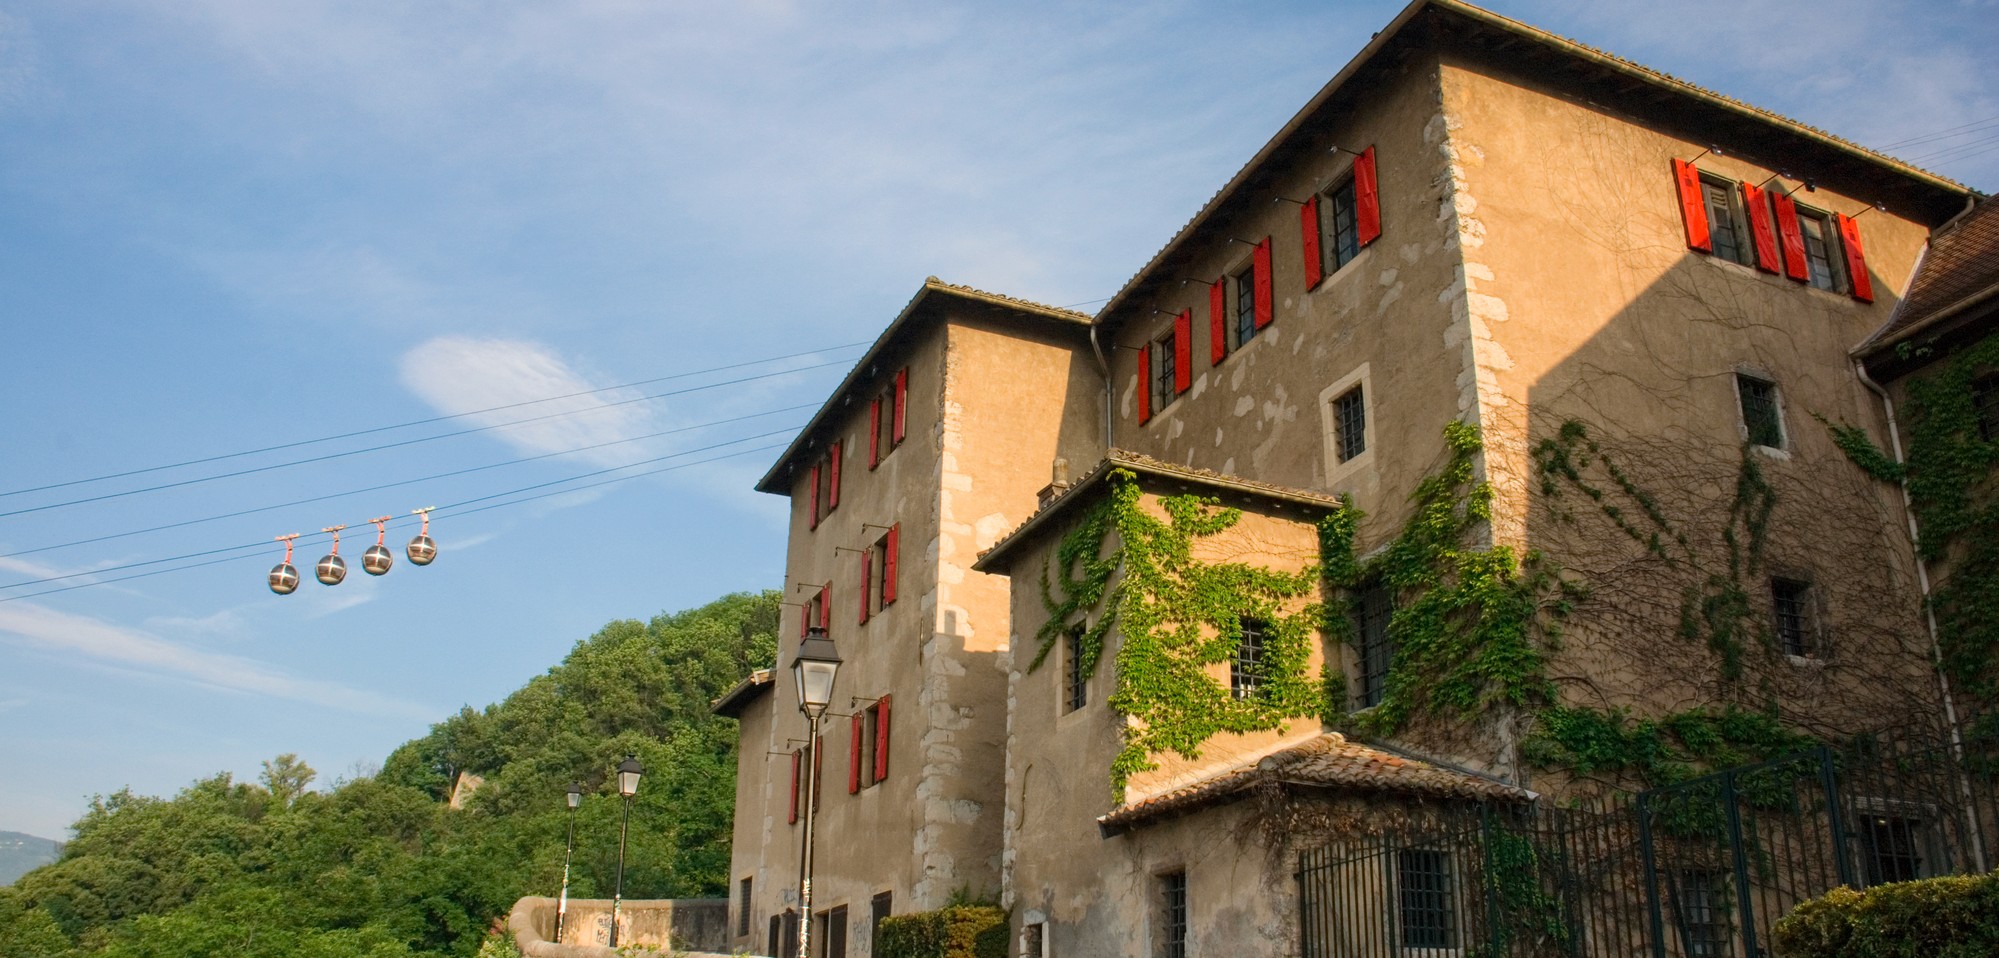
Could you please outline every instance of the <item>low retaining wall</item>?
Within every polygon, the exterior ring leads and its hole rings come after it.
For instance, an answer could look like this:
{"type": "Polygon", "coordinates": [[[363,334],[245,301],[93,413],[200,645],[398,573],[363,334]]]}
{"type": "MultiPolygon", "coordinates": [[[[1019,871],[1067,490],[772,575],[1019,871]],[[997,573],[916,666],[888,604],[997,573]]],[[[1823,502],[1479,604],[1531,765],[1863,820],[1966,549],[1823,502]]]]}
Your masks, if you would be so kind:
{"type": "Polygon", "coordinates": [[[522,954],[530,958],[613,958],[628,948],[648,949],[658,954],[699,958],[720,955],[727,942],[728,900],[722,899],[628,900],[619,905],[619,950],[608,948],[612,904],[610,900],[569,900],[560,943],[554,940],[558,900],[545,897],[525,897],[516,902],[507,923],[522,954]]]}

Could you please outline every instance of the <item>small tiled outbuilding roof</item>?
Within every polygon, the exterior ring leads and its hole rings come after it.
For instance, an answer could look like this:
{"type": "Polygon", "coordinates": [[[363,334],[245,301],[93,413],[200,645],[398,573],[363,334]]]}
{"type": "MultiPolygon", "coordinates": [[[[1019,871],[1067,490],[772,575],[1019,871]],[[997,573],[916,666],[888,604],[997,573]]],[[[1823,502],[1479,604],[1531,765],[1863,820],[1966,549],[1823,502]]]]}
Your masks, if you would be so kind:
{"type": "Polygon", "coordinates": [[[1277,504],[1303,507],[1321,514],[1342,508],[1339,498],[1320,493],[1226,474],[1207,469],[1178,465],[1136,452],[1113,448],[1091,471],[1058,495],[1042,504],[1038,510],[979,555],[973,566],[978,572],[1000,572],[999,560],[1037,529],[1078,502],[1082,501],[1115,470],[1122,468],[1139,475],[1162,479],[1210,493],[1240,495],[1277,504]]]}
{"type": "Polygon", "coordinates": [[[1230,801],[1265,783],[1447,800],[1530,802],[1538,797],[1534,792],[1498,780],[1352,741],[1336,733],[1326,733],[1302,743],[1225,770],[1203,780],[1161,794],[1126,804],[1098,818],[1100,828],[1111,835],[1160,817],[1230,801]]]}
{"type": "Polygon", "coordinates": [[[1987,197],[1959,220],[1933,235],[1908,292],[1886,324],[1856,350],[1864,356],[1875,356],[1982,301],[1999,300],[1999,198],[1987,197]]]}
{"type": "Polygon", "coordinates": [[[773,682],[773,672],[769,669],[760,669],[753,672],[712,704],[710,711],[714,714],[739,718],[744,708],[759,695],[770,690],[773,682]]]}

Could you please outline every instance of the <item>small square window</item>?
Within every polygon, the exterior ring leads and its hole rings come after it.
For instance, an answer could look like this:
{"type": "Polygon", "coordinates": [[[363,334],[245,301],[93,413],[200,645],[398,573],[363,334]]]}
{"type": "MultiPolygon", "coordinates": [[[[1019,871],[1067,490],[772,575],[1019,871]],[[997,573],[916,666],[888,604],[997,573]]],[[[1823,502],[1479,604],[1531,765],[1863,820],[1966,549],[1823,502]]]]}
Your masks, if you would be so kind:
{"type": "Polygon", "coordinates": [[[1235,654],[1231,662],[1231,694],[1235,700],[1253,699],[1258,690],[1263,669],[1264,648],[1267,629],[1266,623],[1253,619],[1243,619],[1240,623],[1240,636],[1235,654]]]}
{"type": "Polygon", "coordinates": [[[1351,607],[1354,623],[1358,673],[1356,704],[1358,708],[1368,708],[1379,704],[1384,697],[1386,684],[1393,658],[1393,647],[1388,628],[1393,610],[1391,596],[1386,587],[1378,582],[1364,588],[1354,595],[1351,607]]]}
{"type": "Polygon", "coordinates": [[[1187,958],[1188,916],[1187,876],[1183,870],[1160,875],[1158,879],[1160,898],[1160,931],[1159,946],[1156,953],[1160,958],[1187,958]]]}
{"type": "Polygon", "coordinates": [[[1771,579],[1773,601],[1774,623],[1778,644],[1786,655],[1801,657],[1814,657],[1819,652],[1809,584],[1801,581],[1782,579],[1771,579]]]}
{"type": "Polygon", "coordinates": [[[1152,410],[1155,414],[1170,404],[1177,395],[1175,389],[1177,333],[1170,333],[1164,337],[1149,344],[1152,380],[1150,384],[1152,410]]]}
{"type": "Polygon", "coordinates": [[[1334,399],[1335,438],[1339,460],[1343,463],[1360,456],[1366,450],[1366,412],[1362,386],[1358,385],[1334,399]]]}
{"type": "Polygon", "coordinates": [[[1255,337],[1258,331],[1255,324],[1256,309],[1255,300],[1256,281],[1254,263],[1252,262],[1230,278],[1233,308],[1229,330],[1229,348],[1231,352],[1245,344],[1255,337]]]}
{"type": "Polygon", "coordinates": [[[1457,935],[1452,868],[1449,853],[1439,849],[1403,849],[1396,854],[1396,877],[1401,941],[1404,948],[1451,949],[1457,947],[1457,935]]]}
{"type": "MultiPolygon", "coordinates": [[[[1930,821],[1919,815],[1863,812],[1857,829],[1861,839],[1864,879],[1868,886],[1926,878],[1945,873],[1935,849],[1935,837],[1930,821]]],[[[1904,803],[1894,803],[1896,811],[1908,806],[1904,803]]]]}
{"type": "Polygon", "coordinates": [[[1980,437],[1988,442],[1999,442],[1999,372],[1976,378],[1972,384],[1972,401],[1977,418],[1980,437]]]}
{"type": "Polygon", "coordinates": [[[1083,667],[1083,643],[1085,632],[1084,627],[1076,626],[1065,633],[1063,655],[1065,694],[1065,712],[1072,712],[1087,705],[1087,686],[1088,676],[1083,667]]]}
{"type": "Polygon", "coordinates": [[[1755,445],[1778,449],[1784,448],[1784,434],[1777,386],[1772,382],[1744,374],[1737,374],[1737,380],[1742,419],[1747,441],[1755,445]]]}
{"type": "Polygon", "coordinates": [[[1701,175],[1700,182],[1714,255],[1740,263],[1748,263],[1749,246],[1746,242],[1733,184],[1728,181],[1701,175]]]}
{"type": "Polygon", "coordinates": [[[1350,176],[1323,194],[1320,206],[1320,223],[1322,234],[1321,251],[1325,273],[1329,275],[1356,257],[1359,251],[1357,210],[1354,179],[1350,176]]]}

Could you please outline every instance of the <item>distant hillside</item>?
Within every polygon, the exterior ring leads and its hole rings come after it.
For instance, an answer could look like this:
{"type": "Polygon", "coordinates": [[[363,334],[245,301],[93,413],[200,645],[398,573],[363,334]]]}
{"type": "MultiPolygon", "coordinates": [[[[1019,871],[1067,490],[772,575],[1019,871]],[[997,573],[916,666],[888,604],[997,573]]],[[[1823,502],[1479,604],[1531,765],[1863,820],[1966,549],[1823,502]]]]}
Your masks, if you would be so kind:
{"type": "Polygon", "coordinates": [[[11,831],[0,831],[0,887],[10,885],[23,874],[56,860],[60,851],[60,844],[51,840],[11,831]]]}

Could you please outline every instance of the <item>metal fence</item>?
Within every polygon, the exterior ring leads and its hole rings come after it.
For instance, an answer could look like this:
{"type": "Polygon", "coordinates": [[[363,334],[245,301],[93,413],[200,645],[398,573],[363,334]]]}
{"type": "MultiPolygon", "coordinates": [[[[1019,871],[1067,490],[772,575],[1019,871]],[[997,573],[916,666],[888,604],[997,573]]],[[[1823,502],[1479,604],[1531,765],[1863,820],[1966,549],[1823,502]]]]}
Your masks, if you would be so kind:
{"type": "Polygon", "coordinates": [[[1303,958],[1409,958],[1414,955],[1640,958],[1766,958],[1772,925],[1798,903],[1835,888],[1990,870],[1999,828],[1999,739],[1912,744],[1878,736],[1837,751],[1826,748],[1723,772],[1614,801],[1576,807],[1467,807],[1429,817],[1427,825],[1330,844],[1304,852],[1299,861],[1300,942],[1303,958]]]}

